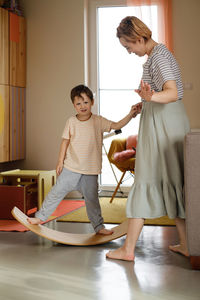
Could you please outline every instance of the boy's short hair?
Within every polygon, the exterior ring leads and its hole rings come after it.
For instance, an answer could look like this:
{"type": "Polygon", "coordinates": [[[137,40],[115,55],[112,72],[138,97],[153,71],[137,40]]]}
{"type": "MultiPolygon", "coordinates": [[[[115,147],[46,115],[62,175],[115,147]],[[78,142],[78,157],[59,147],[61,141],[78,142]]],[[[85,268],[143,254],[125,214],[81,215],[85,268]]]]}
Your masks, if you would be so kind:
{"type": "Polygon", "coordinates": [[[82,97],[81,94],[83,94],[83,93],[87,95],[90,99],[92,102],[94,98],[93,95],[92,91],[86,86],[84,85],[79,85],[75,87],[71,90],[71,99],[73,104],[74,102],[74,100],[76,96],[81,97],[82,97]]]}

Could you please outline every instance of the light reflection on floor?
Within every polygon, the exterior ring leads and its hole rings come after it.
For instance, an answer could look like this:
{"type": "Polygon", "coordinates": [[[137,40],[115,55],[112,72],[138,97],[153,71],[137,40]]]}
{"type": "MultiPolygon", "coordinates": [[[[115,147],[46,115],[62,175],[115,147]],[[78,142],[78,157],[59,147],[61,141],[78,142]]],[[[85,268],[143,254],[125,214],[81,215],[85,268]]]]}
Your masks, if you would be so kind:
{"type": "MultiPolygon", "coordinates": [[[[106,259],[105,255],[107,251],[115,249],[123,245],[125,237],[103,245],[84,247],[77,247],[69,246],[53,243],[37,236],[31,232],[21,233],[13,233],[0,232],[0,238],[1,242],[0,251],[0,300],[9,300],[14,299],[25,300],[49,300],[53,299],[64,300],[68,299],[79,300],[89,299],[106,300],[111,299],[130,300],[134,299],[138,300],[142,299],[155,300],[159,299],[170,300],[195,300],[199,299],[200,291],[200,272],[192,270],[188,259],[180,255],[173,253],[168,250],[168,244],[177,242],[177,235],[174,227],[149,226],[145,226],[139,238],[136,248],[136,257],[135,262],[117,261],[106,259]]],[[[59,222],[53,225],[59,230],[70,232],[91,232],[92,229],[90,224],[59,222]]],[[[108,228],[114,225],[107,225],[108,228]]]]}

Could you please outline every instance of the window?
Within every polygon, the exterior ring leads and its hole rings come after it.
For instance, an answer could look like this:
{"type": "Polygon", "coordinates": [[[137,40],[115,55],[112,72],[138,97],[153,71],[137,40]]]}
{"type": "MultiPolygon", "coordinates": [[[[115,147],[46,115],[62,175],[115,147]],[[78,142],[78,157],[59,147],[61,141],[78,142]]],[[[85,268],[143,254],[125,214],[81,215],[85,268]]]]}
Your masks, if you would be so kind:
{"type": "MultiPolygon", "coordinates": [[[[133,54],[129,55],[127,51],[121,46],[116,35],[116,29],[122,19],[129,15],[134,15],[141,19],[142,12],[143,20],[151,29],[153,33],[153,39],[158,41],[157,5],[147,6],[127,7],[124,1],[118,1],[118,6],[113,6],[112,1],[106,1],[106,6],[104,1],[90,1],[90,17],[89,28],[93,28],[89,33],[89,55],[90,53],[88,84],[95,91],[96,97],[96,104],[94,113],[99,113],[103,116],[114,121],[118,121],[128,113],[132,105],[140,101],[139,97],[133,90],[138,87],[142,74],[142,66],[146,59],[145,57],[139,58],[133,54]]],[[[100,180],[100,184],[107,189],[116,185],[116,181],[106,155],[103,151],[103,163],[102,174],[100,180]]],[[[134,119],[126,126],[122,130],[122,134],[116,137],[126,137],[132,134],[137,134],[139,123],[139,115],[134,119]]],[[[104,140],[105,147],[108,152],[112,138],[104,140]]],[[[124,181],[124,186],[129,186],[133,183],[133,179],[124,181]]],[[[121,172],[114,167],[117,177],[121,176],[121,172]]]]}

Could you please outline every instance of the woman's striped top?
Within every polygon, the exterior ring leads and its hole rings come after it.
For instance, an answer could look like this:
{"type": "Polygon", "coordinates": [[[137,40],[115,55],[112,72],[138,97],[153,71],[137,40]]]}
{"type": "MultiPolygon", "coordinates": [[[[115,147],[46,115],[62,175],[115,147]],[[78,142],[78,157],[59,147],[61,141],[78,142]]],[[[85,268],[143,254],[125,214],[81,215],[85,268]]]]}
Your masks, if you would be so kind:
{"type": "Polygon", "coordinates": [[[143,66],[143,74],[142,78],[144,82],[146,82],[150,84],[152,90],[156,92],[162,91],[164,83],[169,80],[175,80],[178,92],[178,98],[180,101],[183,97],[183,87],[182,83],[180,70],[177,62],[175,58],[172,54],[166,47],[165,45],[161,44],[157,44],[154,48],[152,52],[149,56],[146,62],[143,66]]]}

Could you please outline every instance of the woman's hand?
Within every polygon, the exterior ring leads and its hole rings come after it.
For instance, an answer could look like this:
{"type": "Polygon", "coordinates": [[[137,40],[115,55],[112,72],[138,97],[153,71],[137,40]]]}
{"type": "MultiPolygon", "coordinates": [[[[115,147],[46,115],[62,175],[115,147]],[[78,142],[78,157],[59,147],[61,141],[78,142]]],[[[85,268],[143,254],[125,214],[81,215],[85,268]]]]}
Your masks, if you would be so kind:
{"type": "Polygon", "coordinates": [[[151,86],[147,83],[143,83],[145,82],[142,80],[141,81],[140,89],[136,89],[135,92],[138,93],[139,96],[143,99],[148,102],[150,102],[152,97],[154,93],[154,90],[151,90],[151,86]]]}
{"type": "Polygon", "coordinates": [[[135,90],[135,92],[137,92],[140,97],[148,102],[151,101],[153,102],[165,104],[177,101],[178,99],[178,92],[175,80],[169,80],[165,82],[162,88],[162,91],[158,92],[156,92],[153,90],[151,90],[151,88],[149,84],[142,81],[141,80],[141,84],[140,89],[135,90]]]}

